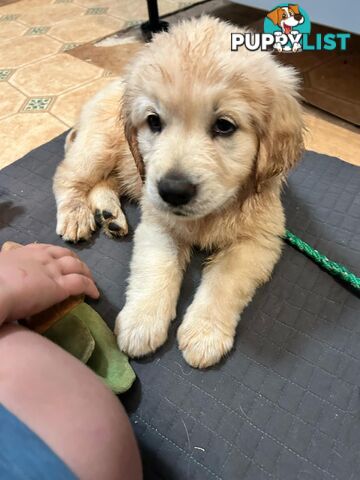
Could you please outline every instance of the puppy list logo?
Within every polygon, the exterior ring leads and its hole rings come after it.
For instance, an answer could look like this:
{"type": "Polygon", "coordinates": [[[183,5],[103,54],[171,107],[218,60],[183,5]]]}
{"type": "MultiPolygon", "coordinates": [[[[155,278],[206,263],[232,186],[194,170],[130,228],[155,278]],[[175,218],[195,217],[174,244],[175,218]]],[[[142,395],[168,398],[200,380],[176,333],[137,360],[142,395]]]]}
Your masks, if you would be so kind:
{"type": "Polygon", "coordinates": [[[350,37],[350,33],[328,33],[324,34],[318,33],[315,36],[315,43],[311,44],[309,36],[311,31],[311,24],[308,13],[297,4],[290,4],[286,3],[277,6],[266,15],[264,22],[264,33],[255,33],[251,32],[241,33],[232,33],[231,38],[231,51],[237,51],[239,47],[243,45],[250,51],[260,50],[265,51],[271,47],[278,52],[290,52],[332,50],[339,48],[346,51],[347,41],[350,37]]]}

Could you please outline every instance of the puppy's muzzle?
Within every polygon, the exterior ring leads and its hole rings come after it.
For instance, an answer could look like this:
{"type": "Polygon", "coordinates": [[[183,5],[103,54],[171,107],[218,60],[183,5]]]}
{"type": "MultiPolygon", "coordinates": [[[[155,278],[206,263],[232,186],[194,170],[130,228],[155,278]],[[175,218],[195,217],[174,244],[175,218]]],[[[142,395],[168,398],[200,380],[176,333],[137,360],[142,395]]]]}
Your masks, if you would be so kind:
{"type": "Polygon", "coordinates": [[[181,174],[176,172],[171,172],[162,178],[158,183],[158,190],[159,194],[163,201],[167,203],[172,206],[180,206],[188,204],[195,195],[197,190],[196,185],[191,182],[188,178],[181,174]]]}

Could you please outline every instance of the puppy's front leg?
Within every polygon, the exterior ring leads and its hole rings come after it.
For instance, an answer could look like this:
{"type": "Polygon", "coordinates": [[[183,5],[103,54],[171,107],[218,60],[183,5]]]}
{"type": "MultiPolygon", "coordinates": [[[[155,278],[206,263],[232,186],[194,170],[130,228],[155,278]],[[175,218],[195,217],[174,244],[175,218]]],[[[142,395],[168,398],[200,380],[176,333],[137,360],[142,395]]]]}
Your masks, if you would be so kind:
{"type": "Polygon", "coordinates": [[[168,233],[159,226],[148,221],[142,221],[135,233],[134,250],[131,265],[129,284],[126,295],[126,303],[116,320],[115,331],[120,349],[133,357],[139,357],[154,351],[166,341],[169,324],[176,317],[176,306],[184,269],[189,257],[189,247],[179,247],[168,233]]]}
{"type": "Polygon", "coordinates": [[[202,281],[178,331],[178,340],[180,348],[186,361],[194,367],[204,368],[216,364],[232,348],[237,324],[239,320],[239,315],[252,298],[257,287],[268,280],[281,251],[281,239],[275,238],[271,241],[260,242],[253,240],[247,240],[232,246],[216,255],[209,265],[205,269],[202,281]]]}

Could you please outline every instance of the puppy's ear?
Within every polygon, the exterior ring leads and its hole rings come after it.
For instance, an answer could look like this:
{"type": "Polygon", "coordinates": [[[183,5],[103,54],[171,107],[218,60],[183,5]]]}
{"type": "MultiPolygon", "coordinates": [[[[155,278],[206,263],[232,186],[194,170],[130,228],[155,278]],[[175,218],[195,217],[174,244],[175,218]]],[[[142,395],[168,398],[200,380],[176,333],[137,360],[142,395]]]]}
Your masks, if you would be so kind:
{"type": "Polygon", "coordinates": [[[290,9],[296,14],[300,14],[299,8],[297,4],[289,4],[288,7],[290,9]]]}
{"type": "Polygon", "coordinates": [[[140,153],[138,145],[137,136],[137,129],[131,125],[125,124],[125,136],[129,145],[130,150],[133,156],[138,170],[143,181],[145,177],[145,169],[143,159],[140,153]]]}
{"type": "Polygon", "coordinates": [[[258,131],[258,138],[259,142],[255,170],[255,181],[256,191],[260,192],[269,179],[276,176],[284,176],[296,163],[302,154],[303,148],[303,137],[304,127],[301,107],[296,98],[289,93],[280,92],[279,94],[274,96],[270,112],[262,126],[258,131]]]}
{"type": "Polygon", "coordinates": [[[272,21],[274,25],[278,25],[279,21],[279,10],[281,10],[280,8],[276,8],[267,14],[267,18],[268,18],[272,21]]]}
{"type": "Polygon", "coordinates": [[[64,148],[66,154],[67,153],[70,147],[74,142],[77,136],[77,130],[75,126],[74,128],[70,130],[70,131],[67,135],[65,140],[65,144],[64,148]]]}
{"type": "Polygon", "coordinates": [[[129,146],[129,148],[133,156],[136,166],[143,181],[145,177],[145,169],[143,159],[138,146],[137,134],[137,130],[133,124],[131,120],[131,116],[126,104],[124,103],[121,110],[121,116],[123,120],[124,124],[124,128],[125,136],[129,146]]]}

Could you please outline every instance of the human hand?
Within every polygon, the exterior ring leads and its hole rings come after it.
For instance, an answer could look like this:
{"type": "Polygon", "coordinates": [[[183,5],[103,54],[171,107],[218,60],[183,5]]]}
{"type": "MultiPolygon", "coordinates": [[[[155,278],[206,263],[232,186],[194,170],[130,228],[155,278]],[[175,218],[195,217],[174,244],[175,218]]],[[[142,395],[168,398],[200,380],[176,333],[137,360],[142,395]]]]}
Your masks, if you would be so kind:
{"type": "Polygon", "coordinates": [[[93,280],[90,270],[75,254],[66,248],[45,244],[31,244],[5,252],[0,252],[0,325],[4,321],[13,321],[36,314],[62,301],[71,296],[85,294],[93,298],[99,298],[99,292],[93,280]]]}

